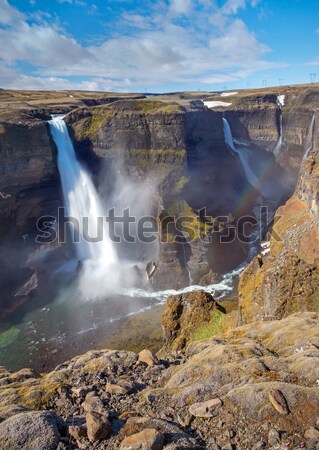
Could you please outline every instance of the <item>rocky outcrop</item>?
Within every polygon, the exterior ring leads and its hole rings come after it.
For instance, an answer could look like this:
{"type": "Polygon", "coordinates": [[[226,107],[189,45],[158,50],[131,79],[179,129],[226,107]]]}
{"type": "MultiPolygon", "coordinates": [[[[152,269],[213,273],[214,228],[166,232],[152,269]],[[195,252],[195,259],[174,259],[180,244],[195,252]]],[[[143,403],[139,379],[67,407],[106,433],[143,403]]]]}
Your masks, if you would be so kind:
{"type": "Polygon", "coordinates": [[[185,294],[177,295],[172,295],[167,299],[166,306],[162,319],[162,326],[164,330],[164,336],[166,343],[166,348],[170,350],[180,350],[184,348],[189,340],[193,337],[194,332],[202,325],[208,325],[211,321],[215,311],[219,311],[223,312],[223,308],[215,302],[214,298],[210,294],[203,291],[196,291],[185,294]]]}
{"type": "Polygon", "coordinates": [[[119,448],[152,448],[169,450],[231,448],[242,450],[267,448],[275,450],[289,442],[289,448],[314,450],[319,442],[318,433],[319,393],[318,389],[319,317],[315,312],[296,313],[278,321],[251,324],[226,331],[209,339],[189,342],[181,356],[167,354],[152,365],[139,361],[138,355],[132,352],[108,350],[92,351],[61,364],[52,372],[41,377],[28,370],[11,373],[2,368],[0,375],[0,438],[1,448],[37,450],[57,447],[69,450],[73,448],[105,450],[119,448]],[[109,385],[123,386],[125,390],[108,390],[109,385]]]}
{"type": "Polygon", "coordinates": [[[319,311],[318,297],[319,293],[319,275],[318,271],[319,239],[316,221],[309,213],[307,205],[293,196],[283,207],[279,208],[275,218],[270,241],[270,251],[263,256],[256,257],[241,274],[238,288],[240,320],[241,324],[262,320],[270,320],[282,318],[294,312],[311,310],[319,311]]]}

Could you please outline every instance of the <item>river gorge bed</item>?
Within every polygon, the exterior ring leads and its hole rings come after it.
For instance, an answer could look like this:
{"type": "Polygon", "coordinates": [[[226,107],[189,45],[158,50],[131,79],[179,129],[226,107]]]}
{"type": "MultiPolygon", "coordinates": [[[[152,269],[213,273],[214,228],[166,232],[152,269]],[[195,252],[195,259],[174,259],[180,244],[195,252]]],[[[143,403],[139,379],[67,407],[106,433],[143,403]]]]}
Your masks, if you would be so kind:
{"type": "MultiPolygon", "coordinates": [[[[91,349],[109,348],[139,351],[146,347],[156,351],[162,346],[162,338],[161,317],[168,295],[192,291],[201,288],[200,286],[189,286],[179,291],[174,290],[158,291],[134,289],[128,290],[126,295],[116,295],[102,300],[84,299],[78,289],[77,279],[69,275],[64,278],[53,277],[46,287],[35,292],[26,303],[2,321],[0,328],[0,363],[11,370],[19,370],[24,367],[29,367],[41,372],[46,372],[66,360],[91,349]],[[55,288],[59,282],[59,289],[55,288]]],[[[219,284],[203,287],[202,289],[216,294],[216,298],[223,298],[233,294],[236,289],[237,277],[242,268],[225,275],[219,284]]]]}

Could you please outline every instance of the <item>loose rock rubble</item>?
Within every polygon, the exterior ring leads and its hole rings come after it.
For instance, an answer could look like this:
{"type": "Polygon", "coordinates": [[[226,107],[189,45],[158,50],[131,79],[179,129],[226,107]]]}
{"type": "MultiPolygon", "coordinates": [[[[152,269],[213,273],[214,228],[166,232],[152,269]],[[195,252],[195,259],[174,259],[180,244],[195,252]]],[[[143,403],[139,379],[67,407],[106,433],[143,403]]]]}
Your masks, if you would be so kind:
{"type": "Polygon", "coordinates": [[[91,351],[64,363],[43,377],[26,370],[12,374],[3,367],[0,372],[0,450],[61,450],[156,449],[175,450],[184,449],[235,450],[288,449],[305,448],[311,450],[319,449],[319,315],[305,311],[278,321],[251,324],[228,331],[224,335],[197,342],[190,342],[183,353],[169,354],[163,360],[147,352],[142,352],[143,357],[132,352],[111,350],[91,351]]]}

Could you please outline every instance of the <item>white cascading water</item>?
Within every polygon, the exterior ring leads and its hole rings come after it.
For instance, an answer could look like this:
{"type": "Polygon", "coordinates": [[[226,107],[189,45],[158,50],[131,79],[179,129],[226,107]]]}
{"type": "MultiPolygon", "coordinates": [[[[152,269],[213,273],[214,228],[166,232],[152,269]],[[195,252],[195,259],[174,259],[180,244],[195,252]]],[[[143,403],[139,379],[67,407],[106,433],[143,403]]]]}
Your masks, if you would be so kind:
{"type": "MultiPolygon", "coordinates": [[[[229,123],[228,123],[227,119],[223,118],[223,122],[224,134],[225,142],[230,151],[238,155],[240,161],[247,180],[250,184],[258,190],[262,194],[266,194],[262,190],[260,183],[257,177],[253,172],[249,165],[248,159],[249,155],[246,148],[243,148],[243,146],[239,149],[236,148],[229,123]]],[[[252,238],[248,255],[247,261],[249,262],[257,254],[258,246],[258,239],[260,235],[260,219],[258,219],[258,224],[252,232],[252,238]]]]}
{"type": "Polygon", "coordinates": [[[282,112],[280,109],[279,126],[279,136],[278,141],[274,150],[274,155],[277,156],[279,155],[283,142],[283,121],[282,112]]]}
{"type": "Polygon", "coordinates": [[[285,95],[278,95],[276,101],[277,106],[279,109],[280,116],[279,117],[279,136],[278,141],[274,149],[274,156],[278,156],[282,147],[283,141],[283,122],[282,109],[285,103],[285,95]]]}
{"type": "Polygon", "coordinates": [[[223,118],[223,125],[225,142],[228,148],[238,156],[245,174],[248,182],[253,186],[259,190],[260,188],[258,179],[254,173],[251,169],[249,165],[249,155],[245,149],[236,149],[233,139],[231,129],[227,119],[223,118]]]}
{"type": "MultiPolygon", "coordinates": [[[[52,136],[58,149],[58,165],[67,215],[76,219],[79,225],[79,242],[75,243],[76,254],[79,260],[86,261],[90,264],[95,262],[103,272],[105,276],[110,274],[118,264],[117,256],[114,248],[109,236],[107,224],[104,218],[103,209],[100,203],[98,194],[94,186],[89,174],[77,159],[67,128],[62,116],[55,116],[49,123],[52,136]],[[103,232],[103,239],[98,242],[89,242],[84,235],[83,220],[85,217],[88,221],[88,233],[91,238],[98,236],[98,226],[103,232]]],[[[114,273],[111,278],[114,282],[114,273]]]]}
{"type": "Polygon", "coordinates": [[[305,151],[302,161],[303,164],[308,157],[311,150],[313,146],[314,127],[315,125],[315,114],[313,114],[311,122],[309,129],[307,138],[306,142],[305,151]]]}

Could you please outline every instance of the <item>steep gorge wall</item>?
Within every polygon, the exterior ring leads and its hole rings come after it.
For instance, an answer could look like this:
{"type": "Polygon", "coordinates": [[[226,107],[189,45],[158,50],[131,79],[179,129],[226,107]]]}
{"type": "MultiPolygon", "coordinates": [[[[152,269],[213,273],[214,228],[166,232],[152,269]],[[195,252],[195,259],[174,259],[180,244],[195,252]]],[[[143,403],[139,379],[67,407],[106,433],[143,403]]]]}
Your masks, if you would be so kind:
{"type": "MultiPolygon", "coordinates": [[[[162,216],[192,215],[195,224],[201,227],[195,211],[207,206],[209,214],[228,214],[235,208],[245,184],[238,161],[231,155],[225,146],[222,123],[222,113],[209,110],[203,106],[196,108],[187,108],[174,103],[166,103],[158,101],[135,100],[118,102],[111,105],[95,108],[78,109],[66,117],[79,156],[93,167],[100,166],[100,175],[111,181],[114,176],[115,161],[120,162],[120,167],[131,176],[143,179],[147,178],[157,193],[158,211],[162,211],[162,216]]],[[[170,287],[182,287],[190,281],[208,283],[215,277],[208,262],[207,245],[200,239],[199,232],[191,243],[179,244],[173,243],[178,231],[173,229],[167,230],[163,228],[161,232],[165,235],[166,242],[160,247],[159,264],[153,280],[158,289],[166,281],[170,287]]]]}
{"type": "Polygon", "coordinates": [[[319,311],[319,271],[318,267],[319,257],[319,175],[318,164],[319,158],[318,143],[318,118],[317,107],[313,106],[313,110],[308,112],[315,115],[315,124],[313,130],[313,136],[307,138],[312,148],[308,156],[301,164],[297,186],[294,194],[288,202],[277,211],[270,240],[270,252],[263,256],[256,257],[240,276],[239,294],[240,323],[249,323],[254,321],[279,319],[299,310],[319,311]]]}
{"type": "Polygon", "coordinates": [[[13,119],[9,117],[5,118],[0,117],[0,193],[0,234],[7,236],[12,233],[15,237],[34,232],[37,218],[42,215],[52,213],[60,199],[59,188],[59,181],[56,160],[56,151],[49,133],[48,126],[44,121],[21,114],[13,119]]]}
{"type": "Polygon", "coordinates": [[[305,88],[291,87],[286,87],[281,89],[275,90],[270,94],[242,95],[237,98],[236,96],[228,98],[232,105],[226,109],[224,113],[231,125],[232,130],[235,137],[243,139],[249,139],[254,143],[268,151],[274,152],[278,142],[280,134],[280,117],[282,114],[282,145],[276,156],[277,160],[282,166],[290,171],[295,183],[298,176],[301,163],[306,148],[312,120],[313,112],[317,107],[319,98],[319,94],[316,89],[309,87],[305,88]],[[281,108],[277,103],[277,95],[284,95],[284,104],[281,108]]]}

